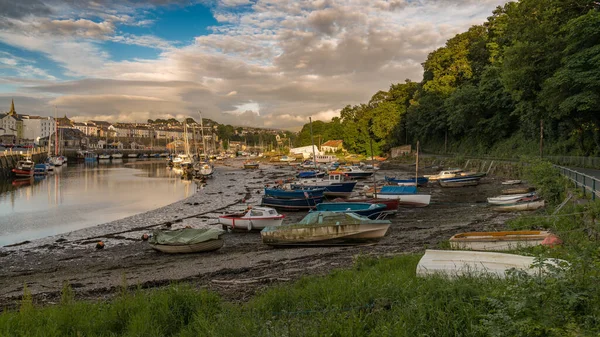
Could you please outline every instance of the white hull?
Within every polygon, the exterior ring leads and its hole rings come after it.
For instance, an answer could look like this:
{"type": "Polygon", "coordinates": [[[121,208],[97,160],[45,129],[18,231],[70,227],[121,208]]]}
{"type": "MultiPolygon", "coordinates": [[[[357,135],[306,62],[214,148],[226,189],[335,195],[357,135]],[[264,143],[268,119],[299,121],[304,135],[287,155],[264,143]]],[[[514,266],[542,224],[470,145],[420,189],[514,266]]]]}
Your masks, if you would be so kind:
{"type": "MultiPolygon", "coordinates": [[[[504,278],[507,271],[513,268],[524,271],[531,275],[536,275],[543,272],[543,267],[533,267],[536,258],[532,257],[501,253],[469,251],[431,250],[426,250],[425,254],[418,263],[416,272],[418,276],[423,276],[441,274],[450,277],[488,275],[504,278]]],[[[560,260],[545,260],[545,263],[556,265],[560,260]]]]}
{"type": "Polygon", "coordinates": [[[486,199],[489,204],[500,205],[504,205],[508,203],[513,203],[522,198],[531,196],[534,194],[530,193],[526,193],[522,194],[506,195],[495,197],[491,197],[486,199]]]}
{"type": "Polygon", "coordinates": [[[430,205],[431,195],[427,194],[408,194],[404,195],[392,194],[385,194],[377,193],[376,196],[377,198],[386,199],[399,199],[399,207],[424,207],[430,205]]]}
{"type": "Polygon", "coordinates": [[[128,153],[128,158],[137,158],[138,155],[134,153],[130,153],[129,155],[128,153]]]}
{"type": "Polygon", "coordinates": [[[507,180],[509,181],[505,181],[500,184],[504,185],[514,185],[521,184],[522,181],[520,180],[507,180]]]}
{"type": "Polygon", "coordinates": [[[223,216],[219,216],[219,222],[223,225],[229,227],[233,229],[252,230],[261,230],[266,227],[273,226],[280,226],[283,221],[283,217],[271,219],[260,219],[242,218],[244,217],[236,218],[231,218],[223,216]]]}
{"type": "Polygon", "coordinates": [[[539,200],[541,201],[536,201],[516,204],[512,205],[500,206],[496,206],[492,208],[494,211],[498,212],[502,212],[525,211],[531,211],[536,210],[545,206],[545,204],[544,200],[539,200]]]}
{"type": "Polygon", "coordinates": [[[452,249],[485,251],[497,251],[510,250],[541,245],[545,239],[552,235],[546,231],[506,231],[502,232],[474,232],[455,234],[449,241],[452,249]]]}
{"type": "Polygon", "coordinates": [[[121,153],[114,153],[113,155],[112,153],[112,158],[118,159],[123,158],[123,154],[121,153]]]}
{"type": "Polygon", "coordinates": [[[368,241],[381,239],[386,233],[389,228],[390,224],[346,224],[336,225],[310,226],[302,227],[298,225],[292,226],[281,226],[275,231],[261,231],[261,235],[264,243],[270,245],[278,245],[282,246],[291,245],[317,245],[340,244],[355,242],[368,241]]]}
{"type": "Polygon", "coordinates": [[[418,185],[414,182],[407,182],[403,183],[397,183],[398,186],[416,186],[418,185]]]}
{"type": "Polygon", "coordinates": [[[49,158],[49,163],[54,166],[60,166],[64,164],[64,161],[62,157],[54,156],[49,158]]]}

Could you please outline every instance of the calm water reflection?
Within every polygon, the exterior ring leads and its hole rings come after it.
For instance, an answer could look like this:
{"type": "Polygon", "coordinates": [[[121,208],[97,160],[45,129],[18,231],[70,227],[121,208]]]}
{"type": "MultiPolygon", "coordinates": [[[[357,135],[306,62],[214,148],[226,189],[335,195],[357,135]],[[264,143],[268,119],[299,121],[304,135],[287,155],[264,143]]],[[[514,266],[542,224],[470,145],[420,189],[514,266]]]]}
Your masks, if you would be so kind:
{"type": "Polygon", "coordinates": [[[0,181],[0,246],[66,232],[99,224],[133,215],[169,204],[193,194],[196,188],[195,184],[182,180],[171,171],[166,169],[165,161],[135,162],[133,166],[124,166],[121,159],[119,162],[109,161],[91,164],[71,164],[57,169],[56,172],[39,181],[0,181]]]}

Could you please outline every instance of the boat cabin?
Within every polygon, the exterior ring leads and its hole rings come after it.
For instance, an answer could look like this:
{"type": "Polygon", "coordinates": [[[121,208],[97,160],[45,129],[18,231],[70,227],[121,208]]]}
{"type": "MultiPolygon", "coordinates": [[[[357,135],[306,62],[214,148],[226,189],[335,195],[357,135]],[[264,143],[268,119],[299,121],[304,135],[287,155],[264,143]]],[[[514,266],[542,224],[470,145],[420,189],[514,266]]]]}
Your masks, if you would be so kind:
{"type": "Polygon", "coordinates": [[[275,209],[266,207],[255,207],[250,209],[246,215],[252,217],[260,217],[275,216],[279,215],[275,209]]]}

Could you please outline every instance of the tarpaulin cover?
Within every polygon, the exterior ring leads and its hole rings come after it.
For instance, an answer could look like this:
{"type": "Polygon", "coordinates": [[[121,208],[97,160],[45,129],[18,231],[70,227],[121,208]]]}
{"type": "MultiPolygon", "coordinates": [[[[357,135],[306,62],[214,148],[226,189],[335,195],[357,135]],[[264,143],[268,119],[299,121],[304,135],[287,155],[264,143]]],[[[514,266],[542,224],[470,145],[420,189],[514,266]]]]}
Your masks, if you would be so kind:
{"type": "Polygon", "coordinates": [[[219,229],[205,228],[201,229],[185,228],[184,229],[170,230],[154,230],[151,238],[150,239],[150,243],[154,244],[169,245],[188,245],[218,239],[220,235],[224,234],[226,231],[219,229]]]}

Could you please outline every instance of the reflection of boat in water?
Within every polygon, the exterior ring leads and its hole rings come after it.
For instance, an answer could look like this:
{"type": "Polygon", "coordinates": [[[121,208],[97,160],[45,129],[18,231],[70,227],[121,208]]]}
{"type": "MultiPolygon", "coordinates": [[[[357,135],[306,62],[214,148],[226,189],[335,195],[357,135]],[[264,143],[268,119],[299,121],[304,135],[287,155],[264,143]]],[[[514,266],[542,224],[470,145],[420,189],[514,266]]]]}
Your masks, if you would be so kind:
{"type": "Polygon", "coordinates": [[[310,245],[344,245],[362,243],[379,240],[384,237],[391,223],[389,220],[374,220],[351,213],[323,212],[315,212],[310,213],[299,222],[295,224],[272,227],[267,227],[260,232],[264,244],[277,246],[310,245]]]}
{"type": "Polygon", "coordinates": [[[174,230],[155,230],[149,242],[151,247],[156,250],[166,253],[187,253],[204,252],[216,250],[222,247],[224,242],[221,237],[226,231],[219,229],[209,229],[205,228],[201,229],[185,228],[174,230]]]}
{"type": "Polygon", "coordinates": [[[18,187],[19,186],[25,186],[29,185],[33,183],[33,177],[29,178],[16,179],[11,182],[12,186],[18,187]]]}

